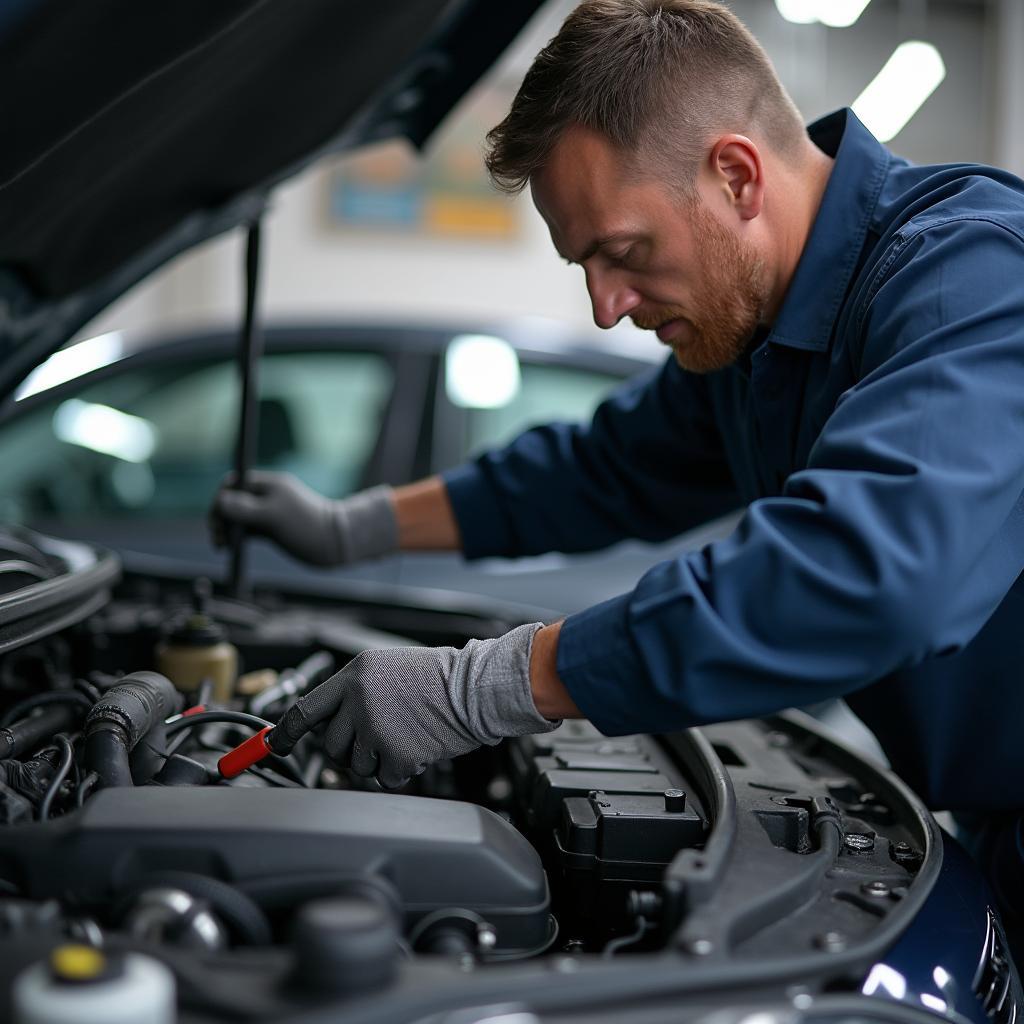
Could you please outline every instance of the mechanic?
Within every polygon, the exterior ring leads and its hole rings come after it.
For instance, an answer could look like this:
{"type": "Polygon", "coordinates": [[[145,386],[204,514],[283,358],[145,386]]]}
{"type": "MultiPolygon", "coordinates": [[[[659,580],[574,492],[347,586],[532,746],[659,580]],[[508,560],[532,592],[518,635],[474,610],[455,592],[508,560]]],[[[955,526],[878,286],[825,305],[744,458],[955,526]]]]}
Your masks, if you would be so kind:
{"type": "Polygon", "coordinates": [[[585,715],[604,733],[664,732],[843,696],[878,737],[894,768],[934,807],[983,816],[992,834],[987,855],[1015,866],[996,878],[1004,906],[1023,906],[1024,664],[1024,183],[1006,172],[975,165],[914,166],[880,145],[849,109],[805,127],[760,45],[732,13],[711,0],[585,0],[535,59],[506,119],[489,134],[488,168],[497,186],[513,194],[528,186],[560,255],[583,269],[597,325],[608,329],[625,316],[672,348],[663,367],[611,394],[588,425],[545,425],[440,477],[331,502],[284,475],[254,474],[250,490],[223,488],[215,503],[214,523],[237,522],[313,564],[334,565],[401,549],[460,549],[467,558],[595,550],[629,537],[659,542],[743,503],[747,513],[730,537],[651,568],[632,591],[548,626],[535,623],[462,649],[402,649],[363,653],[289,712],[281,725],[297,733],[326,720],[325,750],[355,772],[394,787],[433,761],[585,715]]]}

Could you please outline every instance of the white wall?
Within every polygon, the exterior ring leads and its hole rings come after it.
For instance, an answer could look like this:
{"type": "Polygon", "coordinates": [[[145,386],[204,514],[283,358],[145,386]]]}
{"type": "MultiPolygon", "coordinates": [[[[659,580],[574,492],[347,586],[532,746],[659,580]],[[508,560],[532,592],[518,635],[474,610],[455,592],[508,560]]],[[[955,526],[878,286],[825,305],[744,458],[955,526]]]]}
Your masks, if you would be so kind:
{"type": "MultiPolygon", "coordinates": [[[[268,318],[374,316],[404,319],[487,319],[523,313],[551,316],[585,326],[591,321],[580,269],[565,266],[554,254],[543,225],[525,198],[517,200],[522,218],[521,238],[512,242],[476,242],[339,232],[325,228],[325,170],[315,167],[278,192],[266,226],[263,307],[268,318]]],[[[1007,129],[1023,122],[1024,3],[1019,0],[998,0],[1000,22],[993,21],[983,0],[874,0],[855,27],[843,29],[791,25],[780,18],[771,0],[734,0],[732,6],[762,41],[808,120],[853,100],[901,40],[916,37],[933,41],[944,55],[948,78],[891,146],[918,161],[961,160],[1001,161],[1019,171],[1024,167],[1024,138],[1007,129]]],[[[211,243],[175,262],[99,318],[83,335],[113,328],[160,328],[236,318],[241,305],[241,243],[237,234],[211,243]]],[[[528,29],[518,50],[508,56],[494,75],[517,78],[574,3],[557,0],[528,29]]]]}

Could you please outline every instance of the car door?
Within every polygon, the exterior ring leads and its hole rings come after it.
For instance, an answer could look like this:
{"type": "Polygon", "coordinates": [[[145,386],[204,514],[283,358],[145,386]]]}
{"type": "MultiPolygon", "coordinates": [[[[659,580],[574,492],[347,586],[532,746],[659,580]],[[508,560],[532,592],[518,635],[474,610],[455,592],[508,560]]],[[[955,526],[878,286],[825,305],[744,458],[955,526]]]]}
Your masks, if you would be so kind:
{"type": "MultiPolygon", "coordinates": [[[[636,373],[647,372],[651,366],[641,360],[576,349],[541,351],[522,348],[514,351],[515,363],[497,346],[484,350],[499,339],[473,335],[452,338],[438,369],[432,421],[434,473],[453,466],[485,450],[502,445],[532,425],[554,421],[583,422],[589,420],[597,406],[611,390],[636,373]],[[453,369],[453,355],[467,338],[481,346],[474,358],[467,360],[463,372],[453,369]]],[[[495,558],[468,563],[452,553],[409,553],[402,556],[399,580],[404,584],[478,593],[559,613],[574,611],[632,589],[644,571],[658,562],[730,531],[734,522],[730,519],[661,545],[627,541],[601,552],[569,555],[554,553],[514,560],[495,558]]]]}
{"type": "MultiPolygon", "coordinates": [[[[211,549],[205,519],[213,493],[232,466],[237,432],[239,385],[232,337],[178,338],[26,399],[0,426],[0,449],[12,454],[0,484],[0,519],[103,544],[122,550],[218,566],[222,558],[211,549]]],[[[376,334],[360,346],[356,337],[291,336],[272,333],[260,372],[258,467],[293,473],[319,492],[336,498],[384,479],[408,478],[426,384],[426,361],[376,334]]],[[[252,562],[254,570],[296,571],[295,563],[261,543],[252,562]]],[[[366,567],[371,578],[394,576],[394,568],[366,567]]]]}

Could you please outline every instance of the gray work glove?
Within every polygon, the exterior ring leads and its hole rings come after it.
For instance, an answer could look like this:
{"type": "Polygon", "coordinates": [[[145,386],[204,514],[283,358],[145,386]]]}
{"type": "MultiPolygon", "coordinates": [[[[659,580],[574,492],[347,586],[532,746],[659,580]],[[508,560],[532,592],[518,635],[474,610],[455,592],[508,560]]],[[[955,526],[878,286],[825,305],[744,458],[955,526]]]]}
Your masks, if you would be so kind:
{"type": "Polygon", "coordinates": [[[319,566],[332,566],[380,556],[395,550],[398,545],[398,528],[389,486],[376,487],[339,500],[329,499],[310,489],[290,474],[254,470],[248,476],[246,490],[233,487],[233,477],[229,477],[217,494],[210,512],[211,533],[215,544],[223,546],[232,524],[240,525],[251,533],[271,539],[299,560],[319,566]]]}
{"type": "Polygon", "coordinates": [[[395,648],[362,652],[332,677],[299,699],[283,716],[268,741],[275,752],[286,753],[302,735],[328,719],[323,748],[332,760],[362,777],[375,777],[384,788],[397,788],[431,764],[513,736],[552,731],[558,724],[541,716],[533,702],[529,673],[530,653],[534,636],[542,624],[533,622],[492,640],[472,640],[463,648],[395,648]]]}

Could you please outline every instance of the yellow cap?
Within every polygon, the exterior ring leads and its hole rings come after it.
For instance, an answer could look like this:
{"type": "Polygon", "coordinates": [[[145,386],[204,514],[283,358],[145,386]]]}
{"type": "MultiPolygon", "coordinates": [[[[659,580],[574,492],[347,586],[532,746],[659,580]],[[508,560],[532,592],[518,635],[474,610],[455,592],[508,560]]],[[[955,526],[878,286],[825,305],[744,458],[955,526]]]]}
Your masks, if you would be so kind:
{"type": "Polygon", "coordinates": [[[106,959],[100,951],[90,946],[78,944],[67,944],[56,948],[51,952],[50,963],[54,975],[58,978],[69,981],[85,981],[93,979],[102,974],[106,966],[106,959]]]}

